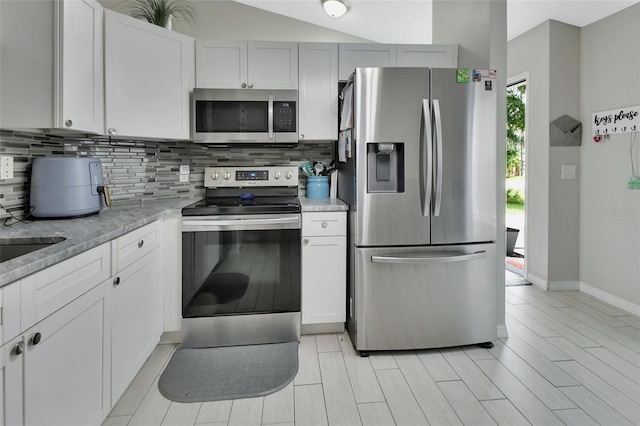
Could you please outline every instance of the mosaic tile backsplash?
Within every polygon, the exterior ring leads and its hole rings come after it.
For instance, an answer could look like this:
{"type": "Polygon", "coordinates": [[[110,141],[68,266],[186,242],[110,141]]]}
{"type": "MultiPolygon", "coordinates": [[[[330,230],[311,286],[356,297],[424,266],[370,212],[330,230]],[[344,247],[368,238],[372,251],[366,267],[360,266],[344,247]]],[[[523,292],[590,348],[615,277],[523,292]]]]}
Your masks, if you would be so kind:
{"type": "MultiPolygon", "coordinates": [[[[100,139],[72,139],[28,133],[0,130],[0,155],[14,157],[14,179],[0,181],[0,220],[9,217],[9,212],[19,218],[24,217],[29,205],[29,183],[32,161],[36,157],[55,156],[92,157],[101,158],[105,183],[109,187],[113,204],[123,204],[152,202],[158,199],[200,197],[204,195],[204,167],[209,166],[244,166],[300,164],[311,160],[329,163],[334,156],[334,142],[304,142],[295,147],[224,147],[206,146],[184,141],[132,141],[100,139]],[[179,183],[179,165],[190,165],[190,182],[179,183]]],[[[300,185],[303,190],[305,181],[301,179],[300,185]]]]}

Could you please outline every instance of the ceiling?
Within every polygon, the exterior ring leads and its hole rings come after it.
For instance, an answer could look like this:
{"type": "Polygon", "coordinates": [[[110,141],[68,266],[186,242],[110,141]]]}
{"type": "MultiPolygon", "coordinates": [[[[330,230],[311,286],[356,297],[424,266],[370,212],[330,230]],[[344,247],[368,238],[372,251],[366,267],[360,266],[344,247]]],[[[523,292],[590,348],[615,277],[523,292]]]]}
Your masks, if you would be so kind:
{"type": "MultiPolygon", "coordinates": [[[[350,11],[341,18],[332,18],[325,14],[321,5],[321,0],[233,0],[243,4],[373,41],[383,43],[413,43],[428,44],[432,43],[431,31],[432,13],[432,0],[348,0],[350,4],[350,11]]],[[[604,0],[507,0],[507,35],[509,40],[550,19],[581,27],[599,20],[639,2],[638,1],[604,0]]]]}

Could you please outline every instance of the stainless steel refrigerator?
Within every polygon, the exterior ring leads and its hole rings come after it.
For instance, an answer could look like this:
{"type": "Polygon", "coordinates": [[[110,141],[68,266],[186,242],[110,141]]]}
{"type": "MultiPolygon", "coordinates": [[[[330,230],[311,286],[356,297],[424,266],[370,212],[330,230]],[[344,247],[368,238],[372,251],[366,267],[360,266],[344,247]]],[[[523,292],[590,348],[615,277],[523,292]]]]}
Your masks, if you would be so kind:
{"type": "MultiPolygon", "coordinates": [[[[405,68],[357,68],[343,95],[352,92],[351,142],[350,157],[340,168],[338,197],[349,204],[349,278],[347,328],[355,346],[364,356],[370,351],[429,348],[488,343],[497,338],[496,307],[496,81],[473,71],[468,82],[453,69],[405,68]]],[[[349,97],[343,104],[348,107],[349,97]]]]}

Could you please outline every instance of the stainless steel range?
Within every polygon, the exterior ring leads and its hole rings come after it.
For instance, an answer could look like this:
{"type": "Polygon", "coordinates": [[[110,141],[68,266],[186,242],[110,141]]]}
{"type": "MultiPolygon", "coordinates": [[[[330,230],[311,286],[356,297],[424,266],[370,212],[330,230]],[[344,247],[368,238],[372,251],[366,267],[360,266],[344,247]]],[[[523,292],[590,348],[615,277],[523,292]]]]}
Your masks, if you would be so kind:
{"type": "Polygon", "coordinates": [[[204,200],[183,208],[182,255],[182,346],[189,348],[282,342],[298,340],[300,335],[301,262],[301,211],[298,195],[298,166],[267,166],[263,167],[209,167],[205,169],[206,196],[204,200]]]}

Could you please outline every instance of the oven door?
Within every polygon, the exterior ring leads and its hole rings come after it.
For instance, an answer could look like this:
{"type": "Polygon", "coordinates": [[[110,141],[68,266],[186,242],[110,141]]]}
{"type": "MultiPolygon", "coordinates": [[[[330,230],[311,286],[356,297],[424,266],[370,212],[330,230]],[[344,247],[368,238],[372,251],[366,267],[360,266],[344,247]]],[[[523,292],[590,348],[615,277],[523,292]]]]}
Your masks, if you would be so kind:
{"type": "Polygon", "coordinates": [[[301,288],[301,214],[278,214],[269,215],[205,216],[183,217],[182,250],[182,308],[183,318],[190,318],[300,312],[301,288]]]}

